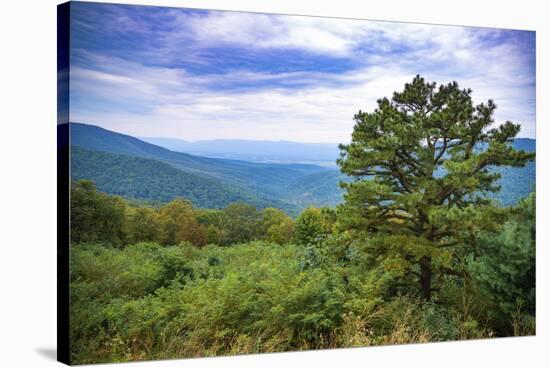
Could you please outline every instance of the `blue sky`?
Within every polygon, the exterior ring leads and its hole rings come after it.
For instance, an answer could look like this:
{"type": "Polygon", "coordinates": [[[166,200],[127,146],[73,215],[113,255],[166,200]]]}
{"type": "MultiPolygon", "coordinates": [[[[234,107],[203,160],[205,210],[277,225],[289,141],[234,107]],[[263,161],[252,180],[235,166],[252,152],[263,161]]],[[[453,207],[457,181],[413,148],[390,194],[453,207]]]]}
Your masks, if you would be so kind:
{"type": "Polygon", "coordinates": [[[535,32],[480,28],[231,12],[211,11],[176,8],[73,2],[71,17],[71,120],[98,125],[113,130],[137,136],[170,137],[188,140],[223,139],[285,140],[308,142],[348,142],[353,128],[353,115],[359,110],[372,111],[378,98],[391,95],[418,74],[439,84],[456,80],[463,88],[472,88],[476,103],[492,98],[498,106],[495,116],[496,125],[507,120],[522,124],[521,137],[535,137],[535,32]]]}

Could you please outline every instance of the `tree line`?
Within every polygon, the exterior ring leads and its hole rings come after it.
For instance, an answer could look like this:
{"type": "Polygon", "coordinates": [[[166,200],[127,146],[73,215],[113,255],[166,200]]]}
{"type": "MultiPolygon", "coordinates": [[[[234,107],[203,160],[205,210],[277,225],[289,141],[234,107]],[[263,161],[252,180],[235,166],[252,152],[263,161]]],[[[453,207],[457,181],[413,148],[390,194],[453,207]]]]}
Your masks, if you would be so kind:
{"type": "Polygon", "coordinates": [[[71,242],[76,243],[104,243],[118,248],[140,242],[153,242],[166,246],[176,245],[182,242],[188,242],[197,247],[202,247],[208,244],[214,244],[225,246],[259,240],[282,244],[292,241],[303,244],[312,243],[322,236],[331,232],[336,222],[336,213],[334,209],[326,208],[319,209],[312,207],[305,209],[295,221],[281,210],[276,208],[267,208],[260,210],[249,204],[242,202],[233,203],[220,210],[214,209],[195,208],[189,200],[177,198],[166,204],[154,207],[134,204],[121,197],[106,194],[97,190],[93,182],[86,180],[71,183],[71,242]]]}

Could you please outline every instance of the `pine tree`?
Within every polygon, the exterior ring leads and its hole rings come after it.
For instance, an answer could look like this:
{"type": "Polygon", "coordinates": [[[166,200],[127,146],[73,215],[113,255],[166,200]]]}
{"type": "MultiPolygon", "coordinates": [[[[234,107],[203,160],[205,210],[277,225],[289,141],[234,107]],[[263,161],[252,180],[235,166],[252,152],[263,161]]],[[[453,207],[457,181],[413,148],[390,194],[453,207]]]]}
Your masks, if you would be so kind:
{"type": "Polygon", "coordinates": [[[341,226],[366,235],[369,251],[389,268],[396,270],[405,278],[417,282],[420,293],[426,300],[432,297],[434,278],[448,274],[463,275],[464,248],[478,230],[496,230],[500,211],[487,197],[487,193],[500,190],[496,182],[500,175],[490,169],[496,166],[524,166],[535,154],[516,150],[510,144],[521,128],[509,121],[495,128],[493,117],[496,106],[492,100],[476,105],[472,102],[471,89],[461,89],[456,82],[436,87],[436,83],[429,83],[417,75],[411,83],[406,83],[403,92],[394,92],[392,99],[384,98],[377,101],[378,107],[371,113],[359,111],[354,117],[355,123],[351,144],[340,146],[342,156],[338,161],[342,171],[354,179],[348,183],[343,182],[342,187],[346,190],[344,203],[339,208],[341,226]]]}

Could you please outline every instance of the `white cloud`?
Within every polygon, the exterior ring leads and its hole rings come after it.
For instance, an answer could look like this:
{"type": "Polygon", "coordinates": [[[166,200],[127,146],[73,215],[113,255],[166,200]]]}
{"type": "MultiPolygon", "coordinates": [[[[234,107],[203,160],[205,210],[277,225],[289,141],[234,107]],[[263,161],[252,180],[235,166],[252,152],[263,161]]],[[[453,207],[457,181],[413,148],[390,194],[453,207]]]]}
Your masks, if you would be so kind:
{"type": "Polygon", "coordinates": [[[294,48],[317,52],[343,55],[351,52],[357,40],[364,32],[361,22],[351,20],[342,26],[341,21],[320,18],[288,16],[231,12],[210,12],[206,15],[193,15],[182,13],[175,17],[174,24],[180,31],[172,32],[167,38],[172,42],[176,41],[190,31],[199,44],[206,46],[228,43],[263,48],[294,48]]]}
{"type": "Polygon", "coordinates": [[[354,56],[359,45],[366,44],[375,49],[387,52],[396,44],[404,44],[422,48],[429,44],[437,47],[438,51],[427,55],[431,58],[454,51],[460,52],[461,48],[468,47],[473,38],[469,28],[464,27],[415,24],[304,16],[275,15],[238,12],[216,11],[200,14],[174,10],[172,14],[171,28],[169,32],[164,32],[160,36],[169,48],[171,44],[177,49],[184,42],[188,42],[190,37],[197,41],[197,45],[205,47],[216,45],[230,44],[258,48],[274,48],[297,49],[337,56],[354,56]]]}
{"type": "MultiPolygon", "coordinates": [[[[232,43],[257,48],[291,48],[349,57],[356,55],[358,44],[367,44],[378,52],[363,54],[357,58],[359,69],[339,74],[316,72],[256,72],[244,70],[223,74],[194,75],[182,69],[143,65],[118,58],[76,50],[83,62],[71,70],[71,85],[74,101],[71,116],[72,120],[100,125],[113,130],[140,136],[169,136],[193,140],[219,138],[235,138],[306,141],[315,142],[348,142],[353,126],[352,116],[360,109],[368,111],[373,109],[377,99],[402,88],[417,73],[440,83],[456,80],[464,87],[472,88],[477,103],[492,97],[498,105],[496,116],[498,122],[509,120],[523,124],[522,136],[534,136],[534,76],[525,72],[527,66],[516,45],[508,44],[490,47],[479,41],[475,29],[469,28],[376,22],[224,12],[212,12],[201,16],[178,13],[174,18],[175,30],[162,36],[175,53],[179,42],[192,31],[200,47],[232,43]],[[228,88],[239,82],[273,82],[256,88],[228,88]],[[89,101],[111,99],[117,107],[100,108],[89,101]],[[384,53],[403,46],[410,47],[402,53],[384,53]]],[[[498,30],[485,30],[484,37],[497,36],[498,30]]]]}

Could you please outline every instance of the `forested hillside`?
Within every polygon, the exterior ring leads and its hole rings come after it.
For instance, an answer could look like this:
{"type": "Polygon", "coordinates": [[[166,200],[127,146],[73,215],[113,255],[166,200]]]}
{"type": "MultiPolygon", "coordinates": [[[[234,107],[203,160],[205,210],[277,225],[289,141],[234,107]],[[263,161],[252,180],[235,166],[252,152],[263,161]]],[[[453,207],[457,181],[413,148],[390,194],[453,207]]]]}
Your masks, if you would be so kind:
{"type": "Polygon", "coordinates": [[[302,177],[297,178],[289,183],[282,191],[282,197],[289,201],[294,203],[301,208],[305,208],[310,205],[319,206],[325,206],[334,207],[342,202],[343,198],[343,191],[340,187],[340,182],[350,179],[337,170],[331,170],[312,173],[302,177]]]}
{"type": "MultiPolygon", "coordinates": [[[[343,201],[343,192],[338,183],[350,179],[334,168],[296,163],[272,164],[200,157],[168,150],[126,135],[120,134],[91,125],[72,123],[71,128],[71,144],[76,147],[71,161],[74,179],[91,179],[101,191],[132,199],[166,202],[179,196],[189,199],[196,205],[208,208],[218,208],[232,201],[243,201],[260,208],[271,206],[285,210],[289,214],[296,215],[309,205],[334,207],[343,201]],[[153,176],[157,185],[147,179],[153,176]],[[86,149],[86,154],[79,148],[86,149]]],[[[504,205],[513,205],[535,189],[535,162],[530,162],[524,167],[497,167],[493,169],[503,177],[498,181],[501,190],[488,196],[498,200],[504,205]]],[[[516,139],[512,146],[531,152],[535,151],[535,141],[531,139],[516,139]]]]}
{"type": "Polygon", "coordinates": [[[318,166],[305,164],[263,164],[243,161],[211,158],[202,157],[168,150],[142,141],[133,137],[117,133],[92,125],[71,123],[71,145],[87,149],[153,159],[169,164],[184,171],[214,178],[234,184],[256,189],[269,190],[277,190],[289,180],[311,173],[322,171],[327,169],[318,166]]]}
{"type": "Polygon", "coordinates": [[[165,163],[156,160],[89,150],[75,146],[71,151],[71,168],[73,179],[77,180],[84,179],[91,179],[101,191],[143,201],[167,202],[177,197],[184,197],[198,206],[208,208],[221,208],[233,202],[240,201],[247,202],[258,207],[276,206],[291,211],[296,210],[290,205],[273,199],[263,200],[249,192],[215,179],[183,171],[165,163]]]}

